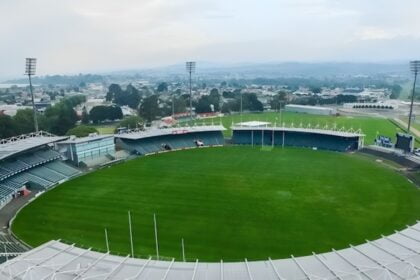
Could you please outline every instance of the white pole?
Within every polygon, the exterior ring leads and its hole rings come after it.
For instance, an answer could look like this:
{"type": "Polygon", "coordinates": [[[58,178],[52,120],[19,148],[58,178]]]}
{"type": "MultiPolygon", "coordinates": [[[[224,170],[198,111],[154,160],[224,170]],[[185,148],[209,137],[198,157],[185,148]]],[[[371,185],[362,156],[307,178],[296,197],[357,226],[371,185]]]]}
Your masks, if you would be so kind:
{"type": "Polygon", "coordinates": [[[285,142],[285,132],[283,129],[283,133],[282,137],[283,135],[282,139],[283,137],[282,142],[282,148],[284,148],[285,142]]]}
{"type": "Polygon", "coordinates": [[[184,240],[182,237],[181,241],[182,249],[183,262],[187,261],[186,260],[185,255],[185,251],[184,240]]]}
{"type": "Polygon", "coordinates": [[[251,140],[252,148],[254,144],[254,140],[252,139],[254,139],[253,134],[254,136],[253,130],[251,130],[251,140]]]}
{"type": "Polygon", "coordinates": [[[262,128],[261,132],[262,130],[262,141],[261,145],[263,148],[264,144],[264,131],[262,128]]]}
{"type": "Polygon", "coordinates": [[[274,129],[273,127],[272,134],[272,147],[274,147],[274,129]]]}
{"type": "Polygon", "coordinates": [[[109,247],[108,233],[106,228],[104,229],[105,233],[105,238],[106,244],[107,252],[110,252],[109,247]]]}
{"type": "Polygon", "coordinates": [[[132,212],[128,211],[128,218],[129,224],[130,238],[131,252],[131,256],[134,257],[134,252],[133,241],[132,228],[131,217],[131,213],[132,212]]]}
{"type": "Polygon", "coordinates": [[[154,224],[155,238],[156,250],[157,260],[159,260],[159,251],[158,240],[157,225],[156,218],[156,214],[154,214],[154,224]]]}

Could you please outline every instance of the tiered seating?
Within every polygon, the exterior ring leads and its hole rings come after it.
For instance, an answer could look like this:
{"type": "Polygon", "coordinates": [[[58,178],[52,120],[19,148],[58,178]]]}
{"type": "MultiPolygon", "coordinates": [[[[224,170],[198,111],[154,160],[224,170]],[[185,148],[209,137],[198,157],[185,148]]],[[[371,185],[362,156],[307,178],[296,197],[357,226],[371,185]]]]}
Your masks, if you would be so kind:
{"type": "Polygon", "coordinates": [[[33,168],[28,172],[36,176],[47,180],[54,183],[57,183],[62,180],[66,179],[66,176],[62,175],[62,174],[55,171],[47,168],[43,166],[35,168],[33,168]]]}
{"type": "Polygon", "coordinates": [[[14,189],[11,188],[5,185],[1,184],[0,185],[0,197],[5,197],[9,196],[9,195],[14,193],[14,189]]]}
{"type": "Polygon", "coordinates": [[[45,167],[60,173],[68,177],[71,177],[80,173],[80,171],[60,161],[54,161],[43,166],[45,166],[45,167]]]}
{"type": "Polygon", "coordinates": [[[31,187],[38,186],[36,187],[48,188],[64,180],[81,173],[80,171],[60,161],[61,157],[60,153],[49,149],[40,149],[42,150],[33,151],[24,154],[16,155],[11,159],[0,161],[0,206],[2,206],[10,200],[17,190],[19,190],[25,185],[31,187]]]}
{"type": "Polygon", "coordinates": [[[28,169],[30,166],[21,161],[17,160],[13,161],[5,161],[1,163],[1,167],[4,169],[8,170],[12,173],[10,174],[15,174],[24,170],[28,169]]]}
{"type": "Polygon", "coordinates": [[[7,187],[12,189],[14,190],[19,189],[22,185],[23,184],[14,181],[10,179],[8,180],[2,181],[1,184],[7,186],[7,187]]]}
{"type": "Polygon", "coordinates": [[[36,155],[40,157],[48,160],[52,160],[60,158],[61,156],[58,152],[51,150],[41,150],[36,152],[36,155]]]}
{"type": "Polygon", "coordinates": [[[0,178],[4,178],[12,174],[13,173],[9,170],[7,170],[5,169],[0,167],[0,178]]]}
{"type": "Polygon", "coordinates": [[[3,253],[19,253],[27,251],[28,249],[24,246],[18,242],[12,237],[10,235],[4,234],[0,234],[0,252],[3,253]]]}
{"type": "Polygon", "coordinates": [[[346,151],[358,149],[358,136],[350,137],[309,132],[285,131],[283,136],[283,131],[275,131],[267,130],[263,132],[260,130],[253,130],[253,134],[251,128],[250,130],[238,130],[234,131],[232,140],[234,144],[257,145],[272,145],[272,144],[280,146],[284,144],[285,146],[306,147],[311,148],[315,147],[319,149],[333,150],[336,151],[346,151]]]}
{"type": "Polygon", "coordinates": [[[19,174],[12,177],[10,180],[14,182],[22,184],[20,186],[28,182],[32,182],[41,186],[45,188],[52,186],[55,183],[32,174],[28,172],[23,172],[19,174]]]}
{"type": "Polygon", "coordinates": [[[29,165],[30,166],[36,166],[45,162],[47,160],[45,159],[40,157],[35,154],[31,154],[33,155],[26,155],[22,157],[19,158],[19,160],[29,165]]]}
{"type": "Polygon", "coordinates": [[[195,140],[201,140],[205,146],[220,145],[224,145],[224,139],[222,133],[219,131],[212,131],[208,132],[199,132],[180,134],[166,135],[143,138],[136,140],[123,142],[128,146],[128,149],[133,150],[140,154],[146,154],[155,153],[163,150],[162,145],[169,145],[173,149],[178,149],[191,148],[196,147],[195,140]]]}

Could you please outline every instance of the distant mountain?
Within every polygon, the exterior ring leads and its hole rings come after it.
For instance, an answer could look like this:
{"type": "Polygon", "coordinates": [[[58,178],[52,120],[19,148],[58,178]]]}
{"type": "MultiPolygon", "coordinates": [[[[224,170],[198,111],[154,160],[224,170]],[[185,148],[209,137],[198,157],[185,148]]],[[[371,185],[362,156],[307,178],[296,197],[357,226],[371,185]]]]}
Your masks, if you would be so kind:
{"type": "MultiPolygon", "coordinates": [[[[243,78],[251,78],[262,77],[266,78],[287,77],[309,77],[320,78],[346,76],[366,75],[367,76],[392,75],[407,76],[409,73],[407,64],[399,63],[299,63],[295,62],[283,63],[256,63],[224,65],[211,63],[204,63],[198,62],[196,71],[198,75],[212,76],[218,78],[225,76],[240,76],[243,78]]],[[[132,75],[136,74],[144,76],[160,76],[185,75],[185,64],[178,64],[169,66],[150,69],[132,70],[114,72],[109,74],[122,75],[132,75]]]]}
{"type": "MultiPolygon", "coordinates": [[[[291,77],[306,78],[315,78],[319,79],[328,78],[337,78],[363,76],[374,77],[392,76],[409,77],[409,71],[407,63],[348,63],[344,62],[318,63],[300,63],[296,62],[278,63],[253,63],[231,64],[221,64],[205,62],[197,62],[197,67],[196,72],[199,77],[210,79],[229,79],[233,78],[240,79],[269,78],[287,78],[291,77]]],[[[33,82],[37,84],[70,85],[76,86],[83,82],[87,83],[120,80],[124,77],[134,77],[155,80],[185,77],[186,72],[184,63],[147,69],[138,69],[108,72],[101,74],[58,75],[37,77],[33,77],[33,82]]],[[[14,84],[27,83],[27,78],[6,81],[5,83],[14,84]]]]}

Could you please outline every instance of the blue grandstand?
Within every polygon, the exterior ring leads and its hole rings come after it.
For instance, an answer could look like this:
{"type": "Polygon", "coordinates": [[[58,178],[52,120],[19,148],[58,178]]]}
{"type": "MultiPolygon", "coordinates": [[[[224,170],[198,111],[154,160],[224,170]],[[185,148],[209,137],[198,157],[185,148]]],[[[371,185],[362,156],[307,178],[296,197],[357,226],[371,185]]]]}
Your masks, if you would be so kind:
{"type": "Polygon", "coordinates": [[[37,133],[2,140],[0,144],[0,208],[19,195],[29,189],[42,189],[49,188],[70,178],[81,173],[79,170],[64,163],[60,154],[51,148],[54,143],[67,138],[65,137],[57,137],[43,132],[37,133]]]}
{"type": "Polygon", "coordinates": [[[237,125],[232,127],[232,144],[243,145],[277,146],[288,146],[312,148],[345,152],[360,149],[363,145],[363,133],[323,129],[303,128],[283,127],[265,126],[247,126],[237,125]]]}
{"type": "Polygon", "coordinates": [[[144,155],[151,154],[167,150],[174,150],[192,148],[199,146],[217,146],[224,145],[224,140],[222,131],[226,129],[220,125],[214,125],[212,126],[200,126],[176,128],[167,128],[144,131],[134,131],[118,134],[115,135],[117,146],[138,155],[144,155]]]}

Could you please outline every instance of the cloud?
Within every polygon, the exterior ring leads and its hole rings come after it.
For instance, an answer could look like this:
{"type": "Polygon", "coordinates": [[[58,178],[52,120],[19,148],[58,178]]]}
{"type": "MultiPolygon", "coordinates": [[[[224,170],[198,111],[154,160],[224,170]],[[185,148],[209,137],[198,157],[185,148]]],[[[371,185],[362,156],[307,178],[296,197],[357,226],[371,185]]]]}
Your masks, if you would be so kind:
{"type": "Polygon", "coordinates": [[[2,40],[0,46],[0,77],[21,75],[25,56],[36,56],[39,60],[39,74],[73,73],[131,68],[140,68],[177,63],[190,59],[224,62],[278,61],[357,60],[365,58],[381,60],[391,59],[403,59],[417,55],[420,35],[420,19],[417,15],[420,5],[417,0],[407,0],[403,2],[395,0],[263,0],[259,1],[249,0],[119,0],[1,0],[0,5],[0,36],[2,40]],[[411,45],[402,53],[398,47],[399,41],[411,45]]]}

